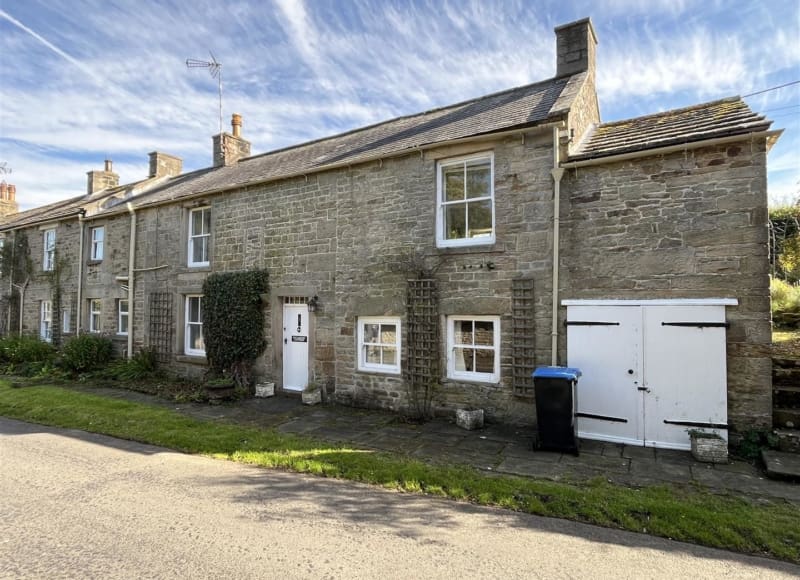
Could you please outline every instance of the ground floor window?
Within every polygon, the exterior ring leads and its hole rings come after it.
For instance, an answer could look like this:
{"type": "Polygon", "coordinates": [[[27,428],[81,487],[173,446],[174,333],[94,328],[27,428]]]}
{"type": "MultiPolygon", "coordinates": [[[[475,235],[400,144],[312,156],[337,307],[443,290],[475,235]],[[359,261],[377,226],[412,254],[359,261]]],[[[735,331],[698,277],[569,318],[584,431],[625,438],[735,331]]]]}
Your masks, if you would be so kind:
{"type": "Polygon", "coordinates": [[[358,328],[359,370],[397,374],[400,373],[401,339],[401,323],[399,318],[360,317],[358,321],[358,328]]]}
{"type": "Polygon", "coordinates": [[[118,328],[117,332],[121,335],[127,335],[128,333],[129,316],[128,315],[128,300],[120,299],[118,302],[118,328]]]}
{"type": "Polygon", "coordinates": [[[102,303],[100,299],[89,299],[89,332],[93,333],[97,333],[101,332],[102,303]]]}
{"type": "Polygon", "coordinates": [[[448,378],[488,382],[498,382],[500,377],[500,319],[496,316],[450,316],[447,320],[448,378]]]}
{"type": "Polygon", "coordinates": [[[184,348],[185,354],[195,356],[205,356],[205,347],[203,335],[202,295],[188,295],[185,299],[185,317],[184,348]]]}
{"type": "Polygon", "coordinates": [[[71,333],[71,318],[69,309],[67,309],[62,311],[62,333],[67,334],[71,333]]]}
{"type": "Polygon", "coordinates": [[[40,338],[45,341],[50,342],[52,339],[52,302],[48,300],[41,301],[40,316],[40,338]]]}

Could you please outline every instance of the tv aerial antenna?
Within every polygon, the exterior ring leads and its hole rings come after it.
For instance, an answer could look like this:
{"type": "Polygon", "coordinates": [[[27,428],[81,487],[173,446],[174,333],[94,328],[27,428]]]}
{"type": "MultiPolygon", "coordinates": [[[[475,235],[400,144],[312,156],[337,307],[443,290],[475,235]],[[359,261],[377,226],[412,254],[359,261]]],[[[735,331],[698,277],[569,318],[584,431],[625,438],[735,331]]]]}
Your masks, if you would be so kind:
{"type": "Polygon", "coordinates": [[[8,166],[6,161],[2,161],[1,163],[0,161],[0,175],[6,175],[12,173],[12,169],[8,166]]]}
{"type": "Polygon", "coordinates": [[[186,64],[187,68],[207,68],[212,78],[216,78],[218,81],[219,105],[219,132],[222,133],[222,64],[218,62],[211,51],[209,51],[211,59],[210,61],[206,61],[189,58],[186,59],[186,64]]]}

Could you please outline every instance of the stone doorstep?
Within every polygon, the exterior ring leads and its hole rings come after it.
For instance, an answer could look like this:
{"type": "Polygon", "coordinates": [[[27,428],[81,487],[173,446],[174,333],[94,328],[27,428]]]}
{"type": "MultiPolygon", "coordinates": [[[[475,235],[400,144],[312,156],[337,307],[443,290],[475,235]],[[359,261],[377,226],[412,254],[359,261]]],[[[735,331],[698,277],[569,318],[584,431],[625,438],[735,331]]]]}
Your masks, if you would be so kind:
{"type": "Polygon", "coordinates": [[[767,476],[775,478],[790,478],[800,480],[800,455],[778,451],[770,450],[762,450],[762,458],[766,467],[767,476]]]}

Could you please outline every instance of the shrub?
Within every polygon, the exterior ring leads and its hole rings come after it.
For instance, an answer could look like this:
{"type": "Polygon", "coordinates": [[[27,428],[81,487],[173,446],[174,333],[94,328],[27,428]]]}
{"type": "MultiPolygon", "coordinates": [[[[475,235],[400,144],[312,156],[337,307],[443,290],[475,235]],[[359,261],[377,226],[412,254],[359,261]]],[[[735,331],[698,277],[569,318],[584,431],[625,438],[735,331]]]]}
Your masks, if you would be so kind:
{"type": "Polygon", "coordinates": [[[106,364],[111,360],[113,349],[111,340],[103,337],[88,334],[75,337],[66,342],[62,350],[62,363],[64,367],[73,372],[84,372],[94,370],[106,364]]]}
{"type": "Polygon", "coordinates": [[[249,271],[211,274],[206,280],[203,287],[203,331],[207,357],[210,368],[215,374],[231,376],[239,386],[246,386],[249,382],[250,366],[266,347],[261,300],[260,296],[268,291],[268,274],[266,270],[249,271]]]}
{"type": "Polygon", "coordinates": [[[154,351],[150,349],[143,349],[134,354],[132,358],[128,360],[121,360],[114,364],[110,374],[116,379],[126,381],[136,381],[152,377],[156,375],[157,367],[156,356],[154,351]]]}
{"type": "Polygon", "coordinates": [[[772,302],[772,314],[774,322],[778,325],[789,325],[797,321],[800,316],[800,285],[794,285],[782,280],[773,278],[770,283],[770,290],[772,302]]]}
{"type": "Polygon", "coordinates": [[[55,349],[48,343],[42,341],[36,337],[26,336],[10,336],[0,340],[0,362],[9,363],[13,365],[27,363],[43,363],[53,360],[55,353],[55,349]]]}

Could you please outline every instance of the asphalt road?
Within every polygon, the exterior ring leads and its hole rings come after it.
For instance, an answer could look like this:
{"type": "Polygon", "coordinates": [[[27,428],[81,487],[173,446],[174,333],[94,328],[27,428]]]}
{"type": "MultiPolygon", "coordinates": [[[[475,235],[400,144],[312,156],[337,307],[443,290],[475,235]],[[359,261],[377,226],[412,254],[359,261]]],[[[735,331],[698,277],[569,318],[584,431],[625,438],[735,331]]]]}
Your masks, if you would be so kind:
{"type": "Polygon", "coordinates": [[[0,578],[378,578],[385,580],[396,578],[797,578],[799,567],[640,535],[377,489],[362,485],[243,466],[81,432],[49,428],[0,418],[0,578]]]}

